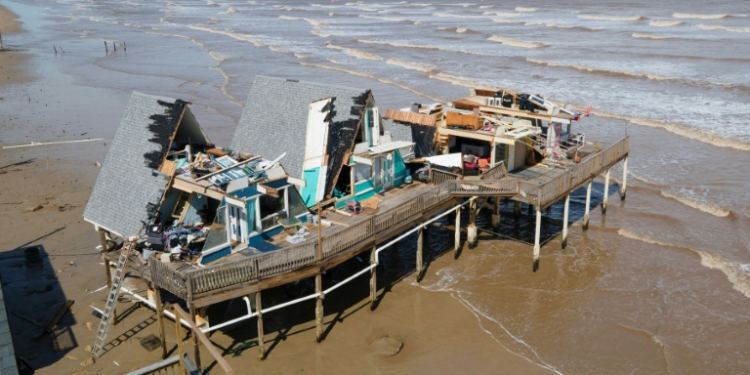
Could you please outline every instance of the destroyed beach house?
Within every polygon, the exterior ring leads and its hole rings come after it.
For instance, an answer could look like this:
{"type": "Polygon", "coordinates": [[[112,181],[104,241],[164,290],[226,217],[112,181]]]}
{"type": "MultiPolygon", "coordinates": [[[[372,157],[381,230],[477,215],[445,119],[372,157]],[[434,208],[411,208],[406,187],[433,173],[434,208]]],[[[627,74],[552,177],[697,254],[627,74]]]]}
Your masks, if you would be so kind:
{"type": "MultiPolygon", "coordinates": [[[[92,354],[101,356],[120,292],[126,293],[157,310],[163,337],[162,290],[185,302],[193,320],[202,320],[200,332],[208,332],[248,319],[257,319],[260,356],[265,357],[262,315],[311,299],[316,299],[316,337],[323,339],[323,298],[338,287],[370,272],[370,301],[374,304],[377,291],[376,273],[380,253],[410,234],[417,234],[416,279],[424,273],[423,228],[452,214],[455,221],[455,254],[459,254],[464,238],[471,247],[477,243],[477,208],[494,203],[493,225],[500,222],[500,197],[536,208],[536,229],[533,258],[536,271],[540,253],[541,211],[564,198],[562,246],[567,242],[569,196],[575,189],[587,185],[586,228],[593,178],[606,172],[603,209],[607,203],[610,169],[623,159],[626,174],[629,138],[607,146],[585,141],[582,135],[572,133],[571,122],[582,116],[537,96],[474,89],[471,96],[447,104],[413,105],[408,109],[380,111],[370,90],[258,76],[254,82],[230,148],[213,146],[184,101],[133,93],[83,215],[99,230],[106,273],[110,289],[92,354]],[[261,304],[261,291],[314,277],[316,293],[271,307],[261,304]],[[322,274],[367,251],[370,262],[364,269],[324,290],[322,274]],[[227,322],[209,322],[207,307],[235,299],[244,299],[248,313],[227,322]],[[121,287],[125,272],[143,279],[149,286],[148,299],[121,287]],[[110,263],[116,264],[114,277],[110,276],[110,263]],[[118,246],[113,237],[124,240],[118,246]]],[[[623,176],[621,191],[624,199],[626,180],[623,176]]],[[[195,361],[200,360],[195,344],[195,361]]]]}

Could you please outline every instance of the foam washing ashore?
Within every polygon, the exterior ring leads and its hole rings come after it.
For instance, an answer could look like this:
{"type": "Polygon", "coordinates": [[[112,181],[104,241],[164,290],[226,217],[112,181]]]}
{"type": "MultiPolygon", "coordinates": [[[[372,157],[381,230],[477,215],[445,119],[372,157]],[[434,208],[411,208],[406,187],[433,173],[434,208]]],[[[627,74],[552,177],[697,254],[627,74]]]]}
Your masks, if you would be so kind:
{"type": "Polygon", "coordinates": [[[386,21],[391,22],[402,22],[409,21],[408,19],[402,18],[391,17],[377,16],[363,15],[362,14],[358,15],[359,18],[368,19],[373,19],[386,21]]]}
{"type": "Polygon", "coordinates": [[[600,29],[593,28],[575,25],[566,25],[554,23],[546,23],[534,21],[529,21],[524,23],[524,26],[543,26],[552,28],[563,29],[586,31],[599,31],[600,29]]]}
{"type": "Polygon", "coordinates": [[[357,41],[358,43],[367,44],[388,45],[394,47],[419,49],[451,52],[455,52],[479,56],[497,57],[497,55],[483,53],[470,51],[459,49],[454,49],[436,46],[410,44],[406,43],[392,42],[373,40],[358,39],[357,41]]]}
{"type": "Polygon", "coordinates": [[[372,53],[367,52],[345,47],[334,45],[330,43],[326,43],[324,47],[331,49],[339,50],[344,52],[348,55],[359,59],[378,60],[382,60],[382,57],[372,53]]]}
{"type": "Polygon", "coordinates": [[[409,69],[423,72],[428,73],[437,69],[433,66],[399,60],[391,58],[385,62],[389,64],[403,67],[409,69]]]}
{"type": "Polygon", "coordinates": [[[539,8],[527,7],[516,7],[514,10],[517,12],[536,12],[538,9],[539,8]]]}
{"type": "Polygon", "coordinates": [[[545,48],[550,45],[540,42],[533,42],[516,40],[502,37],[498,35],[493,35],[486,39],[497,42],[507,45],[516,47],[533,49],[536,48],[545,48]]]}
{"type": "Polygon", "coordinates": [[[578,18],[582,19],[608,21],[627,22],[644,20],[646,18],[642,16],[620,17],[615,16],[595,15],[578,15],[578,18]]]}
{"type": "Polygon", "coordinates": [[[488,15],[496,17],[504,17],[506,18],[517,17],[521,15],[520,13],[506,12],[492,12],[487,11],[483,12],[483,15],[488,15]]]}
{"type": "Polygon", "coordinates": [[[728,18],[731,16],[727,14],[699,14],[679,13],[674,13],[672,18],[685,19],[719,19],[728,18]]]}
{"type": "Polygon", "coordinates": [[[750,151],[750,143],[743,142],[732,138],[728,138],[699,129],[680,124],[671,123],[664,121],[644,118],[625,116],[597,110],[593,110],[592,114],[597,116],[610,118],[627,121],[633,124],[663,129],[678,135],[713,145],[718,147],[731,148],[742,151],[750,151]]]}
{"type": "Polygon", "coordinates": [[[660,27],[671,27],[678,26],[684,24],[684,22],[682,21],[672,21],[656,20],[652,20],[650,21],[649,22],[649,26],[660,27]]]}
{"type": "Polygon", "coordinates": [[[621,236],[646,243],[689,251],[699,255],[701,259],[701,265],[710,269],[718,270],[725,274],[727,278],[733,286],[733,288],[744,295],[745,297],[750,298],[750,264],[732,261],[720,255],[664,242],[649,237],[643,234],[620,228],[617,233],[621,236]]]}
{"type": "Polygon", "coordinates": [[[445,31],[449,31],[459,33],[464,33],[476,34],[480,33],[476,31],[469,28],[463,27],[438,27],[438,30],[445,31]]]}
{"type": "Polygon", "coordinates": [[[741,33],[750,33],[750,28],[736,28],[719,25],[699,24],[698,27],[702,29],[709,30],[721,30],[730,32],[741,33]]]}
{"type": "Polygon", "coordinates": [[[484,89],[493,91],[497,90],[497,87],[476,82],[482,82],[482,80],[468,77],[461,77],[449,74],[449,73],[440,72],[440,73],[428,75],[430,79],[434,79],[450,83],[453,85],[471,88],[484,89]]]}
{"type": "Polygon", "coordinates": [[[717,217],[725,217],[729,216],[732,212],[726,210],[715,204],[707,202],[698,201],[682,196],[676,194],[667,189],[661,190],[661,195],[667,198],[673,199],[689,207],[708,213],[717,217]]]}
{"type": "Polygon", "coordinates": [[[510,332],[501,322],[485,313],[481,309],[470,302],[462,296],[462,292],[453,288],[459,281],[454,278],[450,269],[443,269],[437,272],[442,275],[438,281],[431,285],[412,283],[412,285],[431,292],[445,292],[457,300],[475,316],[481,328],[485,333],[489,334],[492,339],[510,352],[528,361],[528,362],[549,370],[559,375],[563,375],[563,373],[552,365],[543,360],[537,351],[520,337],[510,332]],[[536,361],[508,347],[495,336],[492,331],[484,327],[483,318],[494,323],[498,327],[514,342],[520,345],[534,357],[536,361]]]}
{"type": "Polygon", "coordinates": [[[670,39],[670,37],[657,35],[644,34],[640,33],[634,33],[631,35],[633,38],[646,39],[659,40],[670,39]]]}
{"type": "Polygon", "coordinates": [[[255,47],[265,47],[266,45],[262,42],[256,39],[243,35],[223,30],[214,29],[207,27],[195,25],[189,25],[188,28],[195,30],[203,31],[216,34],[224,35],[232,38],[237,40],[244,41],[252,43],[255,47]]]}

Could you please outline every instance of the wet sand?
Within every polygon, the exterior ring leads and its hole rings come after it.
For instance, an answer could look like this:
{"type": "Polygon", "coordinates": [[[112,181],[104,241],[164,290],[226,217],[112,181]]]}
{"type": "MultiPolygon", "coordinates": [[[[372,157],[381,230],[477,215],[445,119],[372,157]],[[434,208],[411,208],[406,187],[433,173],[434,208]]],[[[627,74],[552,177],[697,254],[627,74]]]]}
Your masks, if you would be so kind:
{"type": "MultiPolygon", "coordinates": [[[[151,310],[128,303],[120,305],[118,312],[127,311],[127,317],[110,330],[110,339],[126,332],[142,321],[151,322],[92,366],[80,365],[87,357],[86,346],[93,344],[95,331],[98,321],[91,313],[90,305],[102,306],[107,291],[91,292],[105,285],[103,268],[95,248],[100,242],[91,224],[82,220],[82,213],[98,172],[95,162],[103,158],[115,127],[101,127],[99,113],[110,114],[107,123],[118,123],[125,101],[117,102],[126,94],[99,89],[55,85],[65,79],[55,70],[34,70],[34,61],[46,58],[22,51],[0,52],[0,71],[7,79],[0,81],[0,107],[13,108],[0,114],[1,144],[7,145],[6,137],[20,143],[74,138],[68,125],[75,122],[75,129],[88,129],[105,137],[105,142],[0,150],[0,210],[3,226],[0,242],[0,259],[18,259],[19,247],[42,244],[54,276],[47,275],[59,300],[72,299],[75,303],[61,325],[66,327],[66,345],[58,352],[51,348],[63,340],[46,335],[38,340],[30,340],[31,325],[14,315],[9,314],[17,354],[27,359],[39,374],[113,374],[124,373],[159,360],[159,351],[148,352],[139,345],[138,339],[158,332],[151,310]],[[73,89],[78,96],[101,98],[93,107],[87,99],[77,99],[65,93],[73,89]],[[33,95],[39,81],[48,92],[33,95]],[[66,111],[43,110],[51,105],[66,111]],[[28,123],[29,117],[41,123],[28,123]]],[[[328,297],[336,300],[337,311],[326,314],[326,328],[331,328],[324,342],[315,344],[314,322],[307,313],[294,313],[290,319],[270,313],[266,319],[266,342],[277,340],[265,361],[257,360],[257,348],[246,349],[239,357],[226,356],[239,373],[380,373],[545,373],[549,371],[508,351],[483,330],[476,317],[459,302],[446,294],[430,292],[414,285],[409,276],[386,293],[376,311],[368,311],[366,278],[355,284],[359,292],[343,290],[328,297]],[[387,355],[389,348],[376,341],[385,335],[403,341],[403,348],[394,356],[387,355]]],[[[36,310],[49,291],[29,292],[28,288],[20,286],[6,296],[9,312],[36,310]]],[[[218,347],[229,349],[236,338],[255,332],[253,320],[227,335],[218,332],[211,337],[218,347]]],[[[7,46],[21,29],[11,13],[0,6],[0,26],[7,46]]],[[[167,323],[167,347],[173,351],[176,343],[173,323],[167,323]]],[[[435,269],[454,259],[449,255],[435,261],[435,269]]],[[[212,363],[205,349],[201,351],[204,365],[212,363]]],[[[429,272],[424,282],[429,282],[435,275],[429,272]]]]}

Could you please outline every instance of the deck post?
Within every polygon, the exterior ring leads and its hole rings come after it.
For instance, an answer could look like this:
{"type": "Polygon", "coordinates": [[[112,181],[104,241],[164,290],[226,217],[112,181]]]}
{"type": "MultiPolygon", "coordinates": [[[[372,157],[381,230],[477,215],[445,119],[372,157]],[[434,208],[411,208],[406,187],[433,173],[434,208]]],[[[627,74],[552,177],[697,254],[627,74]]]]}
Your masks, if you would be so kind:
{"type": "Polygon", "coordinates": [[[184,351],[183,346],[183,341],[182,337],[180,316],[177,311],[177,310],[174,304],[171,309],[175,317],[175,324],[177,347],[177,351],[180,358],[179,365],[180,370],[179,374],[183,374],[185,373],[183,364],[182,359],[184,351]]]}
{"type": "Polygon", "coordinates": [[[266,354],[264,342],[264,337],[263,324],[261,304],[261,292],[259,291],[255,293],[255,299],[257,315],[257,326],[258,338],[259,358],[262,360],[266,358],[266,354]]]}
{"type": "Polygon", "coordinates": [[[608,168],[606,172],[605,178],[604,193],[602,207],[602,213],[605,214],[607,210],[608,194],[610,175],[611,168],[608,168]]]}
{"type": "Polygon", "coordinates": [[[459,206],[456,210],[455,236],[455,253],[454,258],[457,258],[460,250],[460,235],[461,209],[459,206]]]}
{"type": "Polygon", "coordinates": [[[516,222],[517,223],[522,213],[522,203],[517,201],[514,201],[513,204],[514,218],[516,222]]]}
{"type": "Polygon", "coordinates": [[[371,252],[370,264],[374,266],[371,270],[370,281],[370,310],[374,312],[375,306],[376,295],[377,289],[376,277],[377,259],[377,246],[374,245],[371,252]]]}
{"type": "Polygon", "coordinates": [[[562,248],[565,249],[567,245],[568,233],[568,224],[569,212],[570,194],[569,194],[565,196],[564,207],[563,220],[562,243],[562,248]]]}
{"type": "Polygon", "coordinates": [[[423,246],[424,228],[420,227],[417,232],[417,244],[416,265],[416,269],[417,273],[416,278],[417,282],[421,281],[423,269],[423,246]]]}
{"type": "MultiPolygon", "coordinates": [[[[160,288],[155,283],[151,283],[151,286],[154,291],[156,312],[159,331],[159,337],[161,341],[162,353],[162,359],[167,359],[167,353],[165,331],[164,322],[163,305],[162,301],[160,288]]],[[[178,319],[177,324],[178,325],[180,324],[178,319]]]]}
{"type": "Polygon", "coordinates": [[[582,229],[583,227],[583,231],[587,231],[588,230],[589,222],[590,202],[591,198],[591,193],[593,180],[592,180],[588,182],[586,196],[585,211],[582,229]]]}
{"type": "Polygon", "coordinates": [[[320,343],[323,338],[323,325],[324,313],[323,302],[324,296],[322,290],[322,276],[319,270],[315,278],[315,282],[316,292],[319,295],[316,299],[316,306],[315,310],[316,320],[316,342],[320,343]]]}
{"type": "Polygon", "coordinates": [[[476,198],[470,202],[469,223],[467,227],[467,240],[469,248],[472,249],[477,246],[477,235],[478,231],[476,225],[477,207],[476,198]]]}
{"type": "Polygon", "coordinates": [[[533,254],[534,261],[533,262],[533,270],[535,271],[538,269],[540,248],[541,212],[541,208],[538,204],[536,207],[536,221],[535,236],[535,240],[533,254]]]}
{"type": "Polygon", "coordinates": [[[626,198],[627,178],[627,166],[628,160],[627,156],[624,160],[623,165],[623,173],[622,182],[621,195],[621,199],[623,202],[626,198]]]}
{"type": "MultiPolygon", "coordinates": [[[[109,260],[105,256],[104,258],[105,275],[107,286],[107,290],[112,290],[112,280],[110,264],[109,260]]],[[[99,230],[100,240],[102,248],[102,253],[107,251],[106,235],[104,230],[100,228],[99,230]]],[[[112,311],[112,324],[117,324],[117,315],[116,310],[117,304],[115,304],[112,311]]]]}
{"type": "Polygon", "coordinates": [[[499,196],[494,198],[494,209],[492,217],[492,222],[493,228],[497,231],[499,230],[501,218],[500,211],[500,198],[499,196]]]}
{"type": "MultiPolygon", "coordinates": [[[[201,363],[198,336],[196,333],[191,331],[191,333],[194,349],[195,364],[199,369],[202,368],[201,363]]],[[[196,322],[196,307],[191,304],[189,306],[191,318],[192,322],[196,322]]],[[[177,316],[176,324],[180,324],[179,320],[179,316],[177,316]]]]}

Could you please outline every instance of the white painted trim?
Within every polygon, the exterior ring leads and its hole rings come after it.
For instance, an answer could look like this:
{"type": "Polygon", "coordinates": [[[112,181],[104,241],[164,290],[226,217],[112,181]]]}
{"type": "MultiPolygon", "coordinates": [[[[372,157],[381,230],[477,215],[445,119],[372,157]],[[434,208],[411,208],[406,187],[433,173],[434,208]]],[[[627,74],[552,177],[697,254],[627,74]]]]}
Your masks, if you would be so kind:
{"type": "Polygon", "coordinates": [[[288,175],[287,180],[288,182],[294,185],[301,187],[306,187],[307,185],[306,180],[301,179],[289,176],[288,175]]]}

